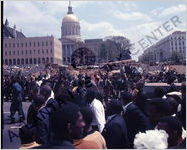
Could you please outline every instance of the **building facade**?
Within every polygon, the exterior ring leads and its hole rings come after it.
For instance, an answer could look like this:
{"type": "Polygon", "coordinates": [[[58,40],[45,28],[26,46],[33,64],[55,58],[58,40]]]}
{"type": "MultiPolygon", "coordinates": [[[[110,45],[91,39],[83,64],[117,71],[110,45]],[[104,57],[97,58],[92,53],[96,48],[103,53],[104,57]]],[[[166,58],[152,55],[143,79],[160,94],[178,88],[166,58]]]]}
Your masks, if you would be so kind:
{"type": "Polygon", "coordinates": [[[48,36],[50,37],[33,37],[25,38],[27,37],[21,38],[4,38],[3,41],[3,64],[11,66],[12,65],[19,66],[32,65],[49,63],[62,64],[62,49],[61,42],[57,39],[52,36],[48,36]]]}
{"type": "Polygon", "coordinates": [[[144,51],[144,53],[139,57],[139,61],[143,62],[150,62],[148,63],[155,62],[162,62],[171,61],[171,57],[173,52],[177,52],[181,54],[182,54],[183,58],[181,59],[185,60],[186,58],[186,32],[176,31],[175,32],[161,40],[144,51]]]}

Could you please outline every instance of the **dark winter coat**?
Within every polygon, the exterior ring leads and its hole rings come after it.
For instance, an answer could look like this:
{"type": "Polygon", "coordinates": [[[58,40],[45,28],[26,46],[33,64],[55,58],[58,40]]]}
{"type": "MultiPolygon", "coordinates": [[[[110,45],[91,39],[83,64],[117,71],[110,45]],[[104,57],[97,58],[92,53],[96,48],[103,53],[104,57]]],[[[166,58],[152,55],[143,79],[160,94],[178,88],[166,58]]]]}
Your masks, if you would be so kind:
{"type": "Polygon", "coordinates": [[[49,118],[51,113],[55,111],[59,108],[59,105],[57,101],[51,98],[52,99],[49,99],[46,105],[39,110],[37,117],[37,124],[36,129],[37,133],[36,137],[37,137],[36,139],[37,143],[43,144],[48,142],[47,141],[50,139],[50,133],[49,128],[50,130],[49,123],[49,118]]]}
{"type": "Polygon", "coordinates": [[[129,148],[129,143],[127,135],[127,129],[126,124],[122,116],[120,115],[122,114],[115,114],[106,124],[104,129],[102,133],[103,137],[104,137],[106,142],[107,148],[112,149],[122,149],[129,148]]]}
{"type": "Polygon", "coordinates": [[[127,132],[131,147],[133,144],[135,135],[140,132],[145,132],[146,130],[151,128],[150,126],[150,122],[147,116],[145,116],[145,115],[140,109],[140,108],[133,103],[129,104],[131,105],[128,105],[124,113],[123,112],[123,117],[126,122],[127,126],[127,128],[128,132],[127,132]]]}

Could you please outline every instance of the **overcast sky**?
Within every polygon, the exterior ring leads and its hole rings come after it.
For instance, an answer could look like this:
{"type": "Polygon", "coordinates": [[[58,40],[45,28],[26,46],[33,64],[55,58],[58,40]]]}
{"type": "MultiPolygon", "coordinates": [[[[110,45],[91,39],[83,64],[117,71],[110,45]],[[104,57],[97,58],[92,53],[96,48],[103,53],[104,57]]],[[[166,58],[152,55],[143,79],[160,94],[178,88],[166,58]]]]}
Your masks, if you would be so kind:
{"type": "MultiPolygon", "coordinates": [[[[186,15],[186,2],[182,0],[175,0],[177,1],[170,0],[166,0],[162,1],[158,0],[153,1],[132,1],[102,1],[98,2],[94,1],[72,1],[73,11],[74,13],[79,19],[81,27],[81,35],[82,39],[103,38],[107,36],[116,35],[121,35],[126,37],[130,39],[132,43],[134,43],[136,48],[140,48],[139,47],[138,41],[145,37],[145,35],[150,35],[153,30],[163,25],[167,20],[173,30],[169,32],[164,32],[164,37],[176,30],[184,31],[186,23],[186,15]],[[177,27],[173,26],[170,20],[174,16],[178,16],[182,23],[178,24],[177,27]]],[[[6,18],[8,18],[10,26],[13,26],[15,23],[18,30],[22,29],[22,31],[27,37],[44,36],[49,35],[53,35],[57,38],[60,38],[61,32],[61,25],[63,17],[66,15],[69,2],[67,1],[38,1],[40,2],[32,1],[4,1],[4,22],[6,18]]],[[[138,54],[132,56],[135,60],[142,52],[141,50],[138,54]]]]}

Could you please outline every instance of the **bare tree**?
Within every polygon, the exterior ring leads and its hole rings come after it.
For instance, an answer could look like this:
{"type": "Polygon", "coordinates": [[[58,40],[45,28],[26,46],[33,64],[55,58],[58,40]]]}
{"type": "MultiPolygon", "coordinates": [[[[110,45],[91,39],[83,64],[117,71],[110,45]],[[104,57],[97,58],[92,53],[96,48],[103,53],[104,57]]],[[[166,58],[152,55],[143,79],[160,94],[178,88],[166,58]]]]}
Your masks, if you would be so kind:
{"type": "Polygon", "coordinates": [[[106,39],[106,43],[111,43],[109,44],[110,46],[111,47],[107,47],[109,48],[108,51],[111,51],[112,49],[113,53],[113,57],[115,57],[112,59],[116,60],[120,60],[131,59],[131,55],[130,57],[131,52],[130,51],[132,47],[132,43],[131,45],[130,40],[125,37],[121,36],[112,36],[105,38],[106,39]],[[112,44],[114,46],[111,46],[112,44]]]}

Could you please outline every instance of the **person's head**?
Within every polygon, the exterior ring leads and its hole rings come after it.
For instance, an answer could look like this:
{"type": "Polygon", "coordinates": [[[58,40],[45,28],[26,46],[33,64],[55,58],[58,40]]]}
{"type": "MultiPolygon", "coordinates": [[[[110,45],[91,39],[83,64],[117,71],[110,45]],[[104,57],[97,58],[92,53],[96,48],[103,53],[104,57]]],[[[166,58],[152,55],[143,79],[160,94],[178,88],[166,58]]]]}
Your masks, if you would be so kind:
{"type": "Polygon", "coordinates": [[[82,115],[78,106],[72,103],[68,102],[68,103],[62,105],[62,107],[58,110],[53,113],[50,117],[50,127],[53,134],[54,132],[54,137],[60,140],[67,140],[78,139],[82,138],[83,134],[83,129],[85,125],[82,115]]]}
{"type": "Polygon", "coordinates": [[[44,96],[40,95],[38,95],[33,99],[36,107],[36,109],[38,109],[45,103],[45,99],[44,96]]]}
{"type": "Polygon", "coordinates": [[[96,97],[96,92],[94,88],[88,88],[86,92],[85,98],[87,102],[87,103],[91,103],[96,97]]]}
{"type": "Polygon", "coordinates": [[[142,90],[143,89],[145,84],[144,80],[142,80],[138,81],[138,83],[136,84],[136,88],[139,90],[142,90]]]}
{"type": "Polygon", "coordinates": [[[147,113],[150,119],[154,126],[155,125],[157,124],[159,119],[163,117],[168,115],[169,113],[169,106],[168,102],[164,99],[160,98],[154,98],[150,100],[148,100],[147,113]]]}
{"type": "Polygon", "coordinates": [[[145,132],[141,133],[141,132],[135,135],[134,144],[134,148],[139,149],[164,149],[168,148],[168,144],[167,140],[168,138],[168,134],[163,130],[159,130],[155,129],[157,130],[148,130],[144,133],[145,132]]]}
{"type": "Polygon", "coordinates": [[[120,114],[122,110],[122,105],[120,101],[113,99],[110,101],[109,102],[107,105],[106,112],[107,116],[113,115],[116,114],[120,114]]]}
{"type": "Polygon", "coordinates": [[[44,96],[45,98],[46,101],[50,96],[51,94],[51,90],[50,86],[44,85],[42,87],[41,85],[40,91],[40,95],[44,96]]]}
{"type": "Polygon", "coordinates": [[[37,96],[38,92],[38,87],[36,86],[34,86],[32,90],[31,88],[31,95],[33,98],[37,96]]]}
{"type": "Polygon", "coordinates": [[[87,76],[85,78],[85,84],[86,88],[89,88],[93,86],[91,85],[93,85],[91,81],[91,77],[87,76]]]}
{"type": "Polygon", "coordinates": [[[35,139],[35,133],[34,128],[33,128],[29,125],[25,124],[27,125],[23,125],[19,130],[19,135],[21,142],[21,144],[27,144],[33,142],[35,139]]]}
{"type": "Polygon", "coordinates": [[[43,85],[45,85],[49,86],[52,90],[52,83],[51,82],[47,82],[43,85]]]}
{"type": "Polygon", "coordinates": [[[140,91],[142,90],[138,91],[138,92],[135,98],[134,99],[135,104],[145,113],[146,113],[147,101],[147,95],[143,92],[140,91]]]}
{"type": "Polygon", "coordinates": [[[72,92],[67,88],[61,86],[57,91],[55,94],[55,99],[58,101],[63,102],[67,101],[72,102],[74,101],[74,96],[72,92]]]}
{"type": "Polygon", "coordinates": [[[154,91],[155,98],[162,98],[164,95],[164,89],[160,87],[156,87],[154,91]]]}
{"type": "Polygon", "coordinates": [[[133,98],[131,94],[127,92],[123,92],[121,95],[122,104],[125,105],[130,102],[132,102],[133,98]]]}
{"type": "Polygon", "coordinates": [[[93,120],[94,116],[94,115],[90,107],[82,107],[84,108],[80,108],[82,109],[80,110],[83,116],[84,122],[85,120],[84,134],[87,135],[87,132],[88,134],[90,127],[91,129],[91,124],[93,120]]]}
{"type": "Polygon", "coordinates": [[[177,113],[178,103],[173,97],[169,97],[166,99],[169,105],[170,111],[170,115],[176,114],[177,113]]]}
{"type": "Polygon", "coordinates": [[[166,117],[161,118],[158,123],[156,127],[158,129],[165,130],[168,134],[169,135],[168,142],[168,147],[172,147],[177,145],[180,138],[181,138],[182,134],[182,123],[175,117],[170,116],[166,116],[166,117]]]}

